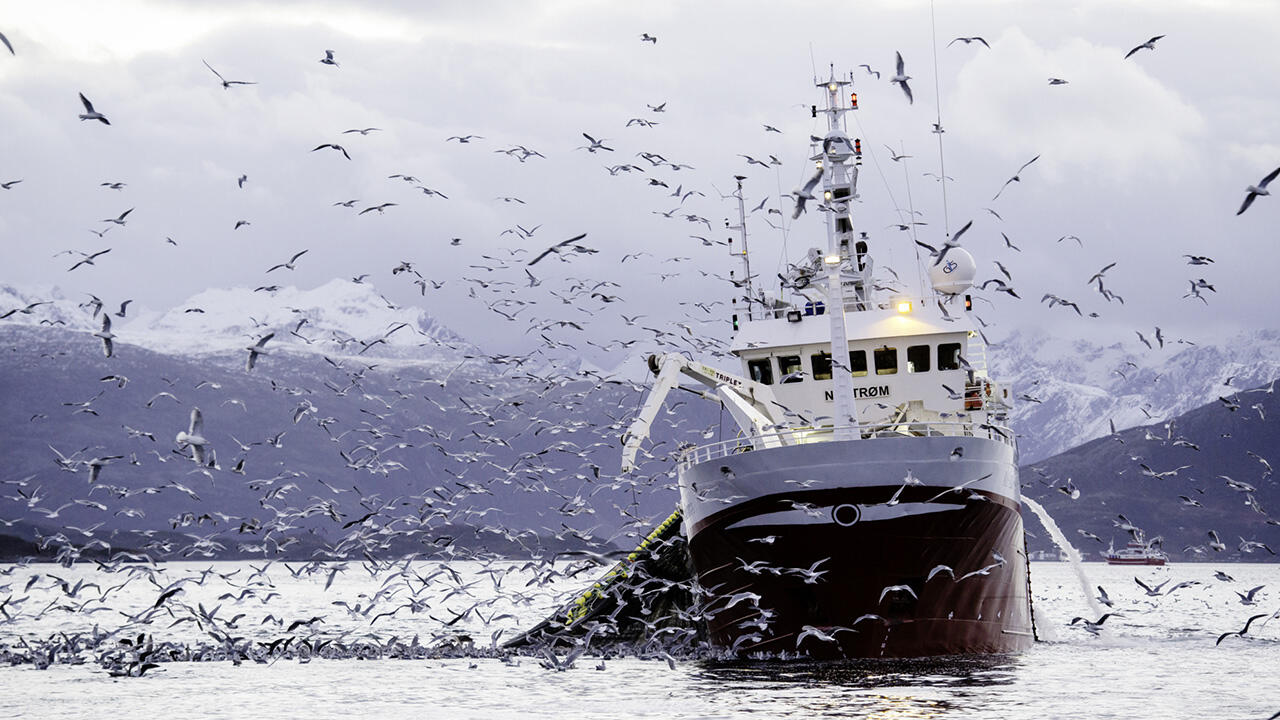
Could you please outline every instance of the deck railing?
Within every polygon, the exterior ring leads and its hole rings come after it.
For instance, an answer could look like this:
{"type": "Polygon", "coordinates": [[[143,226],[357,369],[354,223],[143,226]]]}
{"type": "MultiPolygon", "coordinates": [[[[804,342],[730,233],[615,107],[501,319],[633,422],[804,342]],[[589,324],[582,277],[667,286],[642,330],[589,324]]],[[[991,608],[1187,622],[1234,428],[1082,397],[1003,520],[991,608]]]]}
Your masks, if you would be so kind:
{"type": "Polygon", "coordinates": [[[988,423],[966,422],[926,422],[904,421],[895,423],[873,423],[844,426],[826,426],[794,428],[689,448],[680,455],[678,462],[682,470],[693,465],[731,455],[762,449],[853,439],[855,433],[864,441],[874,441],[882,439],[914,437],[978,437],[990,439],[1014,447],[1014,435],[1009,428],[988,423]]]}

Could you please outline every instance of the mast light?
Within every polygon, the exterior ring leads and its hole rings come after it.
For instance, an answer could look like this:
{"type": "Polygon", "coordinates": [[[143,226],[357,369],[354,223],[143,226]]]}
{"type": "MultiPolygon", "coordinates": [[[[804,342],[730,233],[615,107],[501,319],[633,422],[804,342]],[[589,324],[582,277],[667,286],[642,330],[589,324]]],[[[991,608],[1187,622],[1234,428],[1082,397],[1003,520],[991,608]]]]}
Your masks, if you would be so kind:
{"type": "Polygon", "coordinates": [[[851,105],[851,109],[858,110],[858,98],[857,93],[851,93],[850,98],[851,105]]]}
{"type": "Polygon", "coordinates": [[[831,254],[824,256],[823,261],[826,265],[838,265],[841,261],[841,256],[838,254],[831,254]]]}

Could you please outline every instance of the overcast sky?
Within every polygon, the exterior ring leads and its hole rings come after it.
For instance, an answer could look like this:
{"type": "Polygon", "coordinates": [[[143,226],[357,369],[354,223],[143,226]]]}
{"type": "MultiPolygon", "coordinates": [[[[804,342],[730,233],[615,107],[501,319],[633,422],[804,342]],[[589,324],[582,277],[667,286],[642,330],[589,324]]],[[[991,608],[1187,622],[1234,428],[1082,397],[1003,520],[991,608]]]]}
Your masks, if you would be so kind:
{"type": "Polygon", "coordinates": [[[861,108],[849,128],[867,151],[854,218],[872,237],[878,261],[914,278],[914,247],[906,234],[889,228],[909,202],[924,215],[919,238],[933,244],[971,219],[963,244],[977,257],[980,278],[1001,277],[992,260],[1004,263],[1022,300],[987,292],[995,307],[978,304],[993,341],[1019,328],[1137,344],[1134,328],[1202,342],[1256,327],[1274,327],[1280,287],[1275,281],[1280,198],[1264,197],[1237,217],[1246,187],[1280,165],[1279,3],[1270,1],[938,2],[935,35],[928,2],[843,3],[754,2],[636,3],[73,2],[8,4],[0,22],[17,55],[0,50],[0,183],[23,180],[0,192],[0,282],[25,286],[54,284],[67,294],[167,311],[203,289],[289,283],[304,288],[363,274],[394,302],[421,306],[457,332],[496,352],[531,348],[530,323],[572,319],[588,329],[557,328],[555,337],[569,343],[649,336],[618,317],[642,315],[651,328],[709,318],[705,332],[725,333],[719,305],[710,316],[690,303],[730,299],[733,288],[719,279],[737,264],[690,235],[725,240],[732,175],[745,174],[748,206],[783,207],[788,223],[761,210],[748,221],[756,268],[766,278],[826,239],[818,213],[789,224],[790,203],[777,197],[804,182],[809,134],[825,128],[810,116],[814,71],[854,72],[861,108]],[[524,263],[553,243],[583,233],[596,253],[524,263]],[[618,302],[586,297],[562,303],[575,278],[618,282],[600,289],[618,302]],[[948,183],[946,213],[936,181],[939,92],[948,183]],[[887,82],[896,50],[904,56],[916,102],[887,82]],[[1104,282],[1126,302],[1109,303],[1085,281],[1112,261],[1104,282]],[[1075,301],[1092,319],[1038,301],[1047,292],[1075,301]],[[443,287],[413,285],[411,275],[390,273],[403,260],[443,287]],[[81,91],[112,124],[79,120],[81,91]],[[1183,296],[1197,277],[1215,285],[1206,304],[1183,296]],[[518,144],[544,154],[524,162],[496,151],[518,144]],[[584,132],[606,140],[614,152],[587,153],[584,132]],[[693,168],[652,167],[641,150],[693,168]],[[108,249],[93,265],[67,271],[81,255],[108,249]],[[515,299],[532,302],[512,322],[485,306],[516,312],[515,299]],[[784,165],[764,169],[741,158],[772,155],[784,165]],[[294,270],[264,271],[307,248],[294,270]],[[992,202],[1006,180],[1037,154],[1040,158],[992,202]],[[671,218],[676,187],[696,191],[671,218]],[[605,167],[625,162],[647,170],[611,176],[605,167]],[[255,82],[224,89],[202,59],[228,79],[255,82]],[[1189,267],[1183,254],[1209,255],[1215,264],[1189,267]],[[959,36],[983,36],[992,47],[949,42],[959,36]],[[1124,54],[1154,35],[1166,35],[1153,49],[1124,54]],[[912,156],[905,164],[890,161],[885,144],[912,156]],[[103,223],[133,207],[125,226],[103,223]],[[470,134],[484,136],[464,145],[445,138],[470,134]],[[384,213],[359,211],[391,201],[384,213]],[[339,66],[320,63],[329,48],[339,66]],[[380,127],[364,136],[343,130],[380,127]],[[1006,249],[1001,231],[1022,250],[1006,249]]]}

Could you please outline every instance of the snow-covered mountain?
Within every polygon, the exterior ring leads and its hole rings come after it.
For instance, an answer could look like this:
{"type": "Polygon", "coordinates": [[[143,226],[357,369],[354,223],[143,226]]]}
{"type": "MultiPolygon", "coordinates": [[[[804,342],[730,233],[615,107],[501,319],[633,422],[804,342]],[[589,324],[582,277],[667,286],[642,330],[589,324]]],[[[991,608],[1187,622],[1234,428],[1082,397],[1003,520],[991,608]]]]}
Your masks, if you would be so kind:
{"type": "Polygon", "coordinates": [[[239,350],[268,333],[275,333],[267,349],[286,347],[296,352],[353,354],[405,358],[439,354],[422,348],[450,351],[475,350],[465,340],[435,320],[421,308],[397,306],[387,300],[371,284],[334,279],[309,291],[290,286],[269,290],[250,290],[246,288],[208,289],[165,313],[142,315],[116,331],[121,341],[164,353],[187,355],[239,350]]]}
{"type": "Polygon", "coordinates": [[[1240,390],[1264,384],[1280,377],[1280,331],[1261,330],[1236,336],[1219,345],[1196,345],[1166,341],[1162,347],[1152,338],[1152,350],[1138,343],[1102,345],[1039,333],[1016,333],[990,349],[988,356],[994,376],[1011,385],[1016,402],[1011,422],[1018,433],[1022,462],[1034,462],[1110,433],[1110,422],[1120,429],[1164,421],[1222,397],[1230,398],[1240,390]]]}
{"type": "MultiPolygon", "coordinates": [[[[1015,333],[991,347],[988,356],[994,375],[1011,386],[1016,400],[1012,423],[1019,434],[1022,462],[1034,462],[1109,433],[1111,422],[1119,429],[1163,421],[1242,389],[1264,384],[1280,376],[1280,331],[1260,330],[1212,346],[1151,339],[1151,350],[1135,341],[1105,345],[1041,333],[1015,333]]],[[[336,279],[313,289],[289,287],[257,291],[244,288],[206,290],[163,314],[132,310],[128,318],[112,318],[119,343],[140,346],[161,354],[207,358],[227,367],[244,364],[245,348],[267,333],[275,333],[266,347],[269,353],[357,357],[369,363],[438,365],[441,373],[483,353],[419,308],[394,306],[369,284],[336,279]]],[[[90,333],[99,327],[89,296],[82,302],[67,298],[55,288],[20,288],[0,284],[0,314],[13,311],[0,324],[52,325],[90,333]],[[24,313],[30,304],[44,302],[24,313]]],[[[649,377],[645,361],[649,351],[633,350],[612,369],[598,367],[582,357],[549,349],[522,365],[522,370],[565,378],[594,375],[646,385],[649,377]]]]}
{"type": "Polygon", "coordinates": [[[66,298],[58,288],[20,288],[0,284],[0,314],[17,309],[0,323],[55,326],[90,332],[100,329],[103,314],[112,314],[112,328],[119,344],[139,346],[166,355],[210,357],[242,365],[246,347],[269,333],[274,334],[265,347],[267,353],[299,353],[340,357],[359,356],[370,361],[459,361],[464,354],[478,354],[476,348],[420,308],[395,306],[369,284],[336,279],[310,290],[290,286],[255,290],[246,288],[208,289],[165,312],[148,312],[131,306],[122,318],[114,306],[97,307],[91,296],[80,302],[66,298]],[[32,303],[42,303],[24,312],[32,303]]]}

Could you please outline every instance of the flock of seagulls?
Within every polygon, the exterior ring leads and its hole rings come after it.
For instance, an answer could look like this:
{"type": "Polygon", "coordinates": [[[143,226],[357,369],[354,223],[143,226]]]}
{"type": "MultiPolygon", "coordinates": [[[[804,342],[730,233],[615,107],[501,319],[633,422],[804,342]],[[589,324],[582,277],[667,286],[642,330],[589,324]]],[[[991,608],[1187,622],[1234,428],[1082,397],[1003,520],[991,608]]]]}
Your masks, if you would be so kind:
{"type": "MultiPolygon", "coordinates": [[[[386,588],[356,603],[336,601],[346,614],[372,626],[384,618],[394,619],[399,612],[413,615],[449,610],[442,619],[432,616],[445,631],[438,634],[435,652],[464,651],[459,645],[470,641],[446,630],[465,619],[488,626],[502,619],[496,612],[487,616],[485,604],[449,562],[478,562],[497,591],[507,572],[492,558],[455,549],[453,538],[433,539],[437,569],[429,578],[419,574],[425,556],[392,563],[376,559],[377,553],[390,549],[393,537],[409,535],[407,525],[416,531],[437,529],[445,521],[472,522],[477,534],[486,533],[518,545],[534,539],[485,518],[491,513],[500,514],[496,506],[481,507],[484,495],[492,495],[498,484],[523,487],[523,491],[556,496],[562,527],[550,529],[567,542],[575,539],[597,548],[609,547],[614,538],[597,537],[566,522],[595,512],[591,498],[603,491],[634,495],[651,489],[632,479],[613,477],[592,461],[591,448],[563,438],[588,429],[573,420],[587,402],[590,392],[616,388],[617,382],[586,376],[594,386],[580,395],[565,382],[539,376],[524,366],[533,364],[531,356],[466,357],[446,374],[402,382],[394,400],[371,391],[376,363],[364,364],[358,359],[373,347],[389,345],[393,334],[421,331],[403,326],[388,327],[381,336],[335,339],[308,337],[304,332],[309,318],[300,317],[288,327],[255,327],[245,354],[244,373],[258,376],[280,359],[271,359],[266,344],[286,332],[307,345],[323,341],[340,342],[344,353],[324,357],[337,380],[314,387],[294,387],[272,377],[271,393],[290,398],[294,408],[288,422],[269,438],[243,443],[230,435],[230,429],[206,429],[204,414],[194,403],[179,399],[180,388],[158,392],[145,403],[146,409],[171,404],[191,405],[186,425],[176,433],[123,425],[124,440],[144,447],[171,436],[176,447],[167,455],[154,449],[154,461],[145,451],[140,454],[153,463],[167,463],[179,455],[185,467],[167,483],[135,492],[189,496],[196,501],[191,512],[174,518],[171,529],[181,540],[178,548],[169,540],[152,539],[148,546],[126,550],[113,549],[90,531],[67,528],[61,540],[46,538],[51,546],[62,542],[61,558],[73,561],[85,547],[97,549],[99,571],[119,574],[126,582],[153,583],[156,599],[124,622],[130,633],[166,622],[191,624],[210,639],[196,650],[159,642],[145,632],[135,638],[118,631],[102,636],[53,637],[39,647],[21,652],[7,647],[8,657],[21,657],[34,664],[54,662],[56,657],[77,657],[97,651],[97,661],[115,677],[139,677],[161,666],[156,662],[197,654],[240,661],[267,662],[279,657],[306,658],[360,647],[360,642],[322,638],[318,631],[325,619],[321,616],[261,621],[279,635],[266,643],[247,638],[238,625],[242,616],[229,617],[219,609],[259,601],[266,607],[272,594],[267,572],[272,560],[233,585],[241,595],[222,598],[223,604],[211,608],[182,601],[189,588],[217,578],[213,569],[158,586],[155,558],[171,550],[184,557],[215,557],[221,542],[206,526],[240,527],[236,534],[260,540],[264,553],[273,541],[277,546],[299,542],[290,532],[309,520],[325,521],[344,533],[336,545],[352,559],[338,563],[306,562],[297,572],[284,561],[274,561],[274,567],[296,574],[327,574],[326,591],[339,573],[363,567],[372,573],[390,574],[386,588]],[[414,447],[410,432],[422,437],[421,444],[440,456],[440,481],[416,494],[392,498],[361,491],[360,482],[344,483],[283,468],[273,477],[256,477],[250,459],[264,447],[282,448],[285,433],[302,427],[317,428],[333,441],[344,477],[386,476],[409,472],[396,453],[414,447]],[[442,392],[462,365],[473,358],[529,380],[545,396],[557,398],[544,414],[528,415],[528,409],[490,393],[496,389],[487,378],[477,380],[486,403],[472,402],[460,396],[446,408],[442,392]],[[233,477],[256,496],[263,517],[218,517],[219,511],[200,507],[197,490],[185,475],[226,482],[233,477]],[[455,429],[395,426],[397,408],[413,403],[436,406],[442,415],[453,415],[460,421],[455,429]],[[359,424],[321,413],[320,406],[327,404],[320,398],[358,402],[363,419],[359,424]],[[519,436],[537,436],[544,450],[516,452],[513,445],[519,436]],[[217,460],[214,446],[238,448],[239,456],[225,468],[217,460]],[[573,476],[573,487],[548,480],[563,473],[573,476]],[[569,464],[567,471],[553,465],[548,456],[562,457],[569,464]],[[397,515],[405,506],[413,509],[409,516],[397,515]],[[527,427],[507,434],[517,422],[527,427]],[[427,601],[431,589],[443,591],[427,601]],[[358,444],[341,444],[358,436],[358,444]],[[458,600],[471,607],[459,610],[458,600]]],[[[471,297],[481,300],[491,312],[540,334],[547,348],[576,349],[558,333],[579,332],[586,317],[618,301],[627,309],[617,283],[570,276],[551,281],[548,267],[556,266],[557,276],[566,274],[575,259],[603,251],[585,244],[588,233],[580,232],[546,247],[535,255],[528,248],[507,249],[507,257],[481,255],[473,266],[478,277],[431,279],[407,260],[388,272],[392,279],[416,283],[423,296],[443,282],[467,283],[471,297]],[[514,287],[538,288],[544,285],[555,301],[572,309],[572,314],[534,318],[537,303],[514,292],[514,287]],[[532,269],[552,258],[536,272],[532,269]]],[[[691,167],[651,151],[639,151],[625,163],[605,167],[610,177],[650,173],[647,186],[678,206],[668,211],[654,211],[669,220],[711,229],[711,222],[684,204],[700,192],[680,183],[674,193],[667,195],[674,174],[691,167]]],[[[24,613],[28,592],[39,585],[58,596],[41,614],[64,612],[72,613],[90,607],[79,595],[89,592],[84,581],[73,584],[44,571],[32,572],[24,589],[14,578],[20,566],[12,566],[0,581],[0,627],[24,613]]],[[[32,512],[52,519],[61,512],[113,512],[128,518],[139,509],[124,504],[135,490],[121,485],[104,490],[113,504],[87,495],[55,510],[45,506],[39,479],[6,480],[6,500],[16,499],[32,512]]],[[[122,454],[99,446],[65,454],[51,446],[58,472],[86,472],[93,488],[107,488],[126,462],[136,466],[142,462],[132,450],[122,454]]],[[[689,308],[688,323],[678,323],[674,331],[642,326],[639,315],[622,316],[627,326],[643,328],[651,345],[693,353],[720,352],[720,348],[692,328],[710,318],[712,304],[689,308]]],[[[530,585],[545,585],[570,573],[597,572],[597,563],[585,563],[567,572],[554,556],[537,558],[524,568],[531,576],[530,585]]],[[[856,632],[860,622],[888,622],[878,615],[863,615],[845,628],[804,627],[795,640],[795,649],[808,642],[835,643],[840,632],[856,632]]],[[[110,315],[95,296],[92,315],[101,328],[91,336],[99,340],[106,360],[118,360],[110,315]]],[[[916,244],[929,252],[933,266],[941,264],[975,222],[971,220],[937,246],[917,240],[916,244]]],[[[590,647],[590,636],[562,660],[550,645],[537,649],[550,670],[565,670],[590,647]]],[[[791,219],[796,220],[814,198],[821,172],[811,174],[791,196],[795,203],[791,219]]],[[[591,154],[624,152],[625,143],[580,132],[588,144],[574,148],[591,154]]],[[[946,573],[953,582],[985,576],[1004,564],[1002,557],[994,564],[956,576],[956,570],[942,564],[932,569],[929,580],[946,573]]],[[[901,52],[896,55],[893,75],[886,81],[900,88],[909,104],[915,102],[901,52]]],[[[1269,195],[1268,185],[1280,172],[1280,167],[1249,188],[1237,216],[1249,208],[1257,197],[1269,195]]],[[[1002,263],[996,263],[1004,279],[987,279],[980,287],[995,285],[995,291],[1020,299],[1014,288],[1015,278],[1002,263]]],[[[411,656],[428,651],[416,638],[411,642],[389,640],[380,651],[411,656]]],[[[1085,286],[1095,286],[1107,302],[1124,301],[1103,285],[1107,272],[1117,265],[1112,261],[1087,280],[1085,286]]],[[[1154,586],[1134,578],[1148,598],[1164,598],[1176,590],[1195,588],[1195,582],[1185,581],[1164,592],[1166,582],[1154,586]]],[[[1106,613],[1094,622],[1080,616],[1070,622],[1097,636],[1109,617],[1126,617],[1127,613],[1106,613]]],[[[492,150],[523,162],[547,156],[520,145],[492,150]]],[[[1012,183],[1023,183],[1023,175],[1041,156],[1037,155],[1026,162],[994,193],[992,204],[999,200],[1012,183]]],[[[409,183],[428,197],[449,200],[444,193],[421,184],[417,178],[401,173],[388,177],[409,183]]],[[[826,572],[821,561],[808,568],[793,569],[803,583],[819,583],[826,572]]],[[[641,117],[618,122],[625,132],[644,132],[658,124],[654,119],[641,117]]],[[[31,315],[50,302],[37,301],[7,310],[0,308],[0,320],[18,314],[31,315]]],[[[251,81],[228,80],[203,58],[200,62],[215,76],[224,90],[258,84],[251,81]]],[[[447,136],[442,142],[479,148],[487,138],[476,134],[447,136]]],[[[108,119],[80,92],[84,112],[79,118],[111,125],[108,119]]],[[[880,599],[916,595],[911,585],[897,584],[882,588],[880,599]]],[[[1046,292],[1041,302],[1083,313],[1079,303],[1046,292]]],[[[67,272],[91,265],[111,252],[111,248],[81,255],[67,272]]],[[[764,153],[743,156],[749,171],[754,165],[771,172],[782,162],[771,156],[768,162],[756,159],[764,153]]],[[[1252,615],[1240,630],[1219,635],[1217,645],[1232,636],[1245,639],[1254,623],[1268,615],[1252,615]]],[[[292,270],[309,249],[303,249],[265,271],[292,270]]],[[[522,240],[531,240],[541,225],[530,224],[531,230],[519,224],[505,232],[522,240]]],[[[70,403],[76,413],[99,416],[93,404],[102,393],[87,401],[70,403]]],[[[113,373],[102,378],[106,388],[124,391],[129,380],[113,373]]],[[[1238,594],[1242,605],[1258,604],[1264,585],[1238,594]]],[[[1192,294],[1204,301],[1199,291],[1216,292],[1212,284],[1201,278],[1191,281],[1192,294]]],[[[631,532],[646,530],[653,518],[628,515],[631,532]]],[[[744,592],[728,596],[728,605],[757,602],[760,596],[744,592]]],[[[110,228],[126,226],[132,207],[115,217],[102,220],[110,228]]],[[[960,36],[948,43],[992,47],[984,38],[960,36]]],[[[382,213],[398,203],[384,202],[366,206],[355,214],[382,213]]],[[[344,145],[323,142],[310,151],[330,150],[352,159],[344,145]]],[[[668,646],[653,645],[651,656],[675,663],[668,646]]],[[[783,215],[781,208],[765,208],[774,198],[764,197],[753,212],[783,215]]],[[[223,404],[237,405],[247,413],[254,399],[224,397],[223,404]]],[[[1144,465],[1148,477],[1164,479],[1185,468],[1157,471],[1144,465]]],[[[1161,34],[1130,50],[1126,59],[1143,49],[1154,50],[1161,34]]],[[[325,50],[319,64],[340,68],[333,50],[325,50]]],[[[341,133],[365,136],[382,130],[372,126],[345,130],[341,133]]],[[[611,353],[629,347],[635,340],[620,340],[603,347],[611,353]]],[[[1208,256],[1186,255],[1189,265],[1213,264],[1208,256]]],[[[510,207],[526,204],[517,197],[505,195],[495,199],[510,207]]],[[[645,106],[650,114],[667,113],[667,101],[645,106]]],[[[1209,548],[1221,552],[1227,546],[1212,532],[1209,548]]],[[[1080,495],[1069,479],[1060,489],[1069,496],[1080,495]]],[[[496,657],[504,655],[497,648],[498,631],[494,632],[489,647],[496,657]]],[[[783,133],[777,126],[763,123],[762,135],[783,133]]],[[[333,206],[355,209],[360,200],[336,201],[333,206]]],[[[639,41],[656,47],[658,38],[645,32],[639,41]]],[[[890,149],[891,159],[898,163],[912,156],[890,149]]],[[[899,226],[906,230],[925,224],[913,218],[899,226]]],[[[103,605],[112,592],[96,586],[103,605]]],[[[11,54],[17,54],[2,33],[0,39],[11,54]]],[[[0,185],[7,191],[23,180],[14,180],[0,185]]],[[[714,244],[704,236],[689,236],[705,245],[714,244]]],[[[863,66],[870,76],[881,77],[869,64],[863,66]]],[[[117,317],[124,317],[128,300],[121,303],[117,317]]],[[[249,176],[241,174],[236,183],[242,189],[249,176]]],[[[678,263],[688,259],[677,256],[660,261],[678,263]]],[[[103,184],[110,189],[124,189],[124,183],[103,184]]],[[[621,509],[625,514],[639,512],[634,505],[621,509]]],[[[1007,236],[1003,236],[1009,249],[1020,253],[1007,236]]],[[[448,244],[456,248],[464,241],[453,237],[448,244]]],[[[278,286],[263,286],[258,289],[271,294],[278,286]]],[[[1066,80],[1050,78],[1050,85],[1067,84],[1066,80]]],[[[1163,336],[1157,327],[1155,337],[1163,348],[1163,336]]],[[[1139,332],[1138,338],[1152,350],[1152,344],[1139,332]]],[[[714,426],[696,430],[708,437],[714,426]]],[[[1183,496],[1189,506],[1199,505],[1192,497],[1183,496]]],[[[1071,238],[1084,247],[1081,239],[1064,235],[1058,242],[1071,238]]],[[[367,275],[358,275],[352,282],[360,284],[367,275]]],[[[248,220],[239,220],[236,229],[249,224],[248,220]]],[[[538,239],[536,248],[551,241],[538,239]]],[[[619,421],[603,430],[616,430],[619,421]]],[[[1099,588],[1108,605],[1111,599],[1099,588]]],[[[987,210],[999,220],[996,210],[987,210]]],[[[729,280],[737,288],[741,281],[729,280]]],[[[218,390],[210,385],[205,392],[218,390]]]]}

